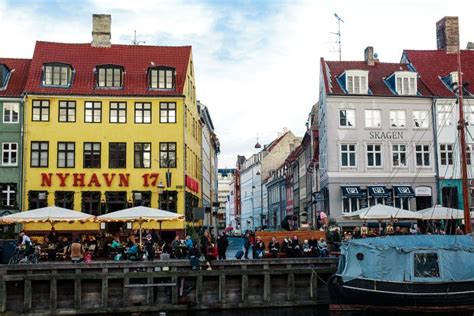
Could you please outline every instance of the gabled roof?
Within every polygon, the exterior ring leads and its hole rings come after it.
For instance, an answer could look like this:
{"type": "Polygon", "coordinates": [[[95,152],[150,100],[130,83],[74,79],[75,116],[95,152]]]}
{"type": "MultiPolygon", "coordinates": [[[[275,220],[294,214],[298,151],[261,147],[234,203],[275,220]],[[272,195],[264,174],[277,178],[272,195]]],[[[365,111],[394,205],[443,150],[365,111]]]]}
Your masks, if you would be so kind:
{"type": "MultiPolygon", "coordinates": [[[[443,83],[440,77],[444,77],[457,70],[457,54],[448,54],[443,50],[404,50],[403,55],[416,70],[423,81],[433,93],[435,96],[442,97],[455,97],[454,93],[443,83]]],[[[472,93],[474,90],[474,50],[461,50],[461,63],[464,83],[468,82],[471,86],[467,88],[472,93]]]]}
{"type": "Polygon", "coordinates": [[[113,45],[108,48],[92,47],[90,43],[79,44],[57,43],[37,41],[34,52],[25,89],[26,93],[36,94],[81,95],[107,95],[130,96],[161,96],[180,95],[184,94],[184,87],[188,65],[191,54],[191,46],[174,47],[162,46],[128,45],[113,45]],[[57,62],[71,65],[74,71],[70,88],[45,87],[41,85],[43,63],[57,62]],[[94,69],[99,65],[109,65],[109,64],[123,66],[125,73],[122,89],[112,89],[96,88],[96,80],[94,69]],[[173,67],[176,71],[176,90],[150,90],[148,86],[148,69],[154,65],[173,67]]]}
{"type": "MultiPolygon", "coordinates": [[[[407,64],[397,63],[384,63],[376,62],[374,66],[370,66],[364,61],[326,61],[321,57],[321,70],[323,74],[323,82],[325,86],[325,90],[328,95],[347,95],[338,82],[336,78],[342,74],[347,70],[368,70],[368,86],[372,94],[370,95],[388,96],[392,96],[396,95],[390,89],[385,82],[384,79],[388,77],[396,71],[410,71],[410,70],[407,64]]],[[[423,96],[430,96],[431,94],[429,90],[419,78],[418,81],[418,91],[423,96]]]]}
{"type": "Polygon", "coordinates": [[[5,64],[10,71],[10,77],[7,84],[6,89],[0,90],[0,97],[21,97],[23,93],[27,78],[28,69],[31,61],[30,59],[0,58],[0,64],[5,64]]]}

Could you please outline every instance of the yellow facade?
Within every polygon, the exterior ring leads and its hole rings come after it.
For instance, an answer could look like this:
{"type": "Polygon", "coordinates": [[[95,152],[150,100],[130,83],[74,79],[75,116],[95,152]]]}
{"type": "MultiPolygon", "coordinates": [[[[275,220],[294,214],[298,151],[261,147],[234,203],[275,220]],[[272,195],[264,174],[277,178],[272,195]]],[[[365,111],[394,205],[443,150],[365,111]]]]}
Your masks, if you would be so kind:
{"type": "MultiPolygon", "coordinates": [[[[48,191],[47,205],[55,205],[55,191],[74,191],[74,209],[80,211],[82,206],[82,191],[100,191],[103,203],[105,192],[126,191],[129,204],[133,201],[133,191],[151,191],[151,207],[159,208],[158,195],[164,188],[158,188],[159,183],[166,185],[165,175],[167,168],[160,167],[160,142],[176,142],[176,168],[169,168],[172,175],[172,184],[166,190],[177,191],[177,212],[185,215],[185,191],[191,192],[201,200],[201,130],[196,103],[194,78],[191,59],[190,57],[183,96],[171,97],[113,97],[58,95],[28,95],[25,102],[25,125],[24,172],[25,176],[23,204],[22,209],[27,211],[30,191],[48,191]],[[49,142],[48,167],[31,167],[31,142],[44,141],[49,142]],[[101,142],[101,168],[84,168],[84,142],[101,142]],[[58,168],[58,142],[75,142],[75,163],[73,168],[58,168]],[[109,143],[126,142],[126,168],[109,168],[109,143]],[[134,143],[151,143],[151,168],[134,168],[134,143]],[[32,121],[32,105],[34,100],[49,100],[49,122],[32,121]],[[59,122],[59,101],[76,101],[76,122],[59,122]],[[101,123],[85,123],[85,103],[89,101],[98,101],[102,103],[101,123]],[[151,124],[135,124],[135,105],[138,101],[151,103],[151,124]],[[109,123],[110,102],[126,102],[126,123],[109,123]],[[160,102],[176,102],[176,123],[160,123],[160,102]],[[199,182],[199,192],[193,192],[185,185],[185,174],[199,182]]],[[[56,224],[56,230],[81,231],[95,231],[99,229],[99,224],[93,223],[81,224],[56,224]]],[[[46,231],[50,229],[49,224],[34,223],[25,225],[25,229],[31,231],[46,231]]],[[[163,224],[163,230],[184,230],[185,222],[163,224]]],[[[151,224],[146,227],[158,228],[158,224],[151,224]]]]}

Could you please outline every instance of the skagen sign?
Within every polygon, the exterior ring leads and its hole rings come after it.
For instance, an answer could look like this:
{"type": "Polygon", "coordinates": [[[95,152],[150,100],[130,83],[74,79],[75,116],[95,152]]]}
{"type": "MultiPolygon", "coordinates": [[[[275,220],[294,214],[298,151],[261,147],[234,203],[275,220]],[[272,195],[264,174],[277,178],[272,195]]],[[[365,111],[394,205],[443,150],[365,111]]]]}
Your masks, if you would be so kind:
{"type": "Polygon", "coordinates": [[[370,131],[369,134],[369,139],[385,140],[387,139],[392,140],[400,140],[404,139],[404,135],[402,131],[393,131],[389,132],[377,131],[370,131]]]}

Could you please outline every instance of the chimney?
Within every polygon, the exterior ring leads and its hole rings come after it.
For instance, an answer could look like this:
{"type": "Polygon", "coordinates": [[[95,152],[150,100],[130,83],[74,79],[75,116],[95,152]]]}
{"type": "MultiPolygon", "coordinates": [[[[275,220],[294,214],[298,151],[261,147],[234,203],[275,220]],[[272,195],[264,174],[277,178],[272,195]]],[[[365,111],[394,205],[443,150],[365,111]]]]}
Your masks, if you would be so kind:
{"type": "Polygon", "coordinates": [[[380,61],[378,59],[374,57],[374,50],[372,46],[369,46],[365,48],[364,53],[364,59],[368,66],[374,66],[376,62],[380,61]]]}
{"type": "Polygon", "coordinates": [[[436,24],[437,45],[437,49],[446,51],[446,53],[457,53],[459,49],[459,26],[458,17],[452,17],[454,16],[449,17],[447,16],[440,20],[436,24]]]}
{"type": "Polygon", "coordinates": [[[92,36],[93,38],[91,46],[95,47],[111,47],[111,15],[107,14],[93,14],[93,25],[92,36]]]}

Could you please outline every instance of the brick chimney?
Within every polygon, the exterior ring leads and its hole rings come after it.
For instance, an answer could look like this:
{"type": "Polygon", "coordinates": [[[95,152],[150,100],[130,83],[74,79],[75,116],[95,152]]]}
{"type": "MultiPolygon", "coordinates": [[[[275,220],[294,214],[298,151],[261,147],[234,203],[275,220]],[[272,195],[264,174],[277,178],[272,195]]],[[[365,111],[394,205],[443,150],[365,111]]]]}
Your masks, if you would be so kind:
{"type": "Polygon", "coordinates": [[[458,17],[452,16],[447,16],[439,20],[436,24],[437,46],[438,50],[444,50],[448,53],[456,53],[459,49],[459,26],[458,17]]]}
{"type": "Polygon", "coordinates": [[[374,66],[376,62],[380,61],[378,59],[374,57],[374,48],[371,46],[369,46],[365,48],[364,53],[364,59],[368,66],[374,66]]]}
{"type": "Polygon", "coordinates": [[[93,38],[91,46],[95,47],[111,47],[111,15],[107,14],[93,14],[93,25],[92,36],[93,38]]]}

